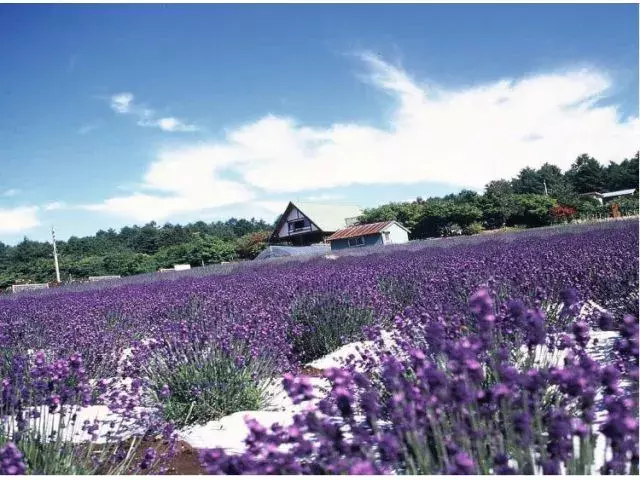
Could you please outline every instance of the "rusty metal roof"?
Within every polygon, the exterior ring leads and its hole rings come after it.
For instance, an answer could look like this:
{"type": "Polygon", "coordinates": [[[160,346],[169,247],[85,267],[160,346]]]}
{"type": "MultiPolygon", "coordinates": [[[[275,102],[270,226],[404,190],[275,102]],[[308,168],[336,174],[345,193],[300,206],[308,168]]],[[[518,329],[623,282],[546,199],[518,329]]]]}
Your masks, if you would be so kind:
{"type": "Polygon", "coordinates": [[[388,226],[395,222],[391,221],[387,221],[383,222],[380,222],[355,226],[345,228],[336,232],[327,239],[329,241],[333,240],[351,238],[375,234],[383,231],[388,226]]]}

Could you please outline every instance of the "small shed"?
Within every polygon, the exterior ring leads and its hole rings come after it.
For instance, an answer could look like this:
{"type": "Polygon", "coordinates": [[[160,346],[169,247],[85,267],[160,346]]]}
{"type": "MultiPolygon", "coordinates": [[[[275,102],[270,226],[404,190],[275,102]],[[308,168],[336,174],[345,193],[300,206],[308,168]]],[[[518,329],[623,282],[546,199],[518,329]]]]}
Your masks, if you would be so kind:
{"type": "Polygon", "coordinates": [[[587,197],[592,198],[596,200],[601,204],[617,199],[621,197],[632,195],[635,193],[635,189],[631,188],[632,189],[628,189],[611,192],[590,192],[579,195],[582,197],[587,197]]]}
{"type": "Polygon", "coordinates": [[[326,254],[330,252],[330,248],[329,245],[312,245],[310,246],[301,247],[287,246],[269,246],[258,255],[254,260],[261,260],[273,258],[278,258],[296,256],[318,256],[326,254]]]}
{"type": "Polygon", "coordinates": [[[379,245],[398,244],[407,243],[409,230],[396,221],[388,221],[354,226],[341,229],[328,238],[332,251],[348,248],[379,245]]]}

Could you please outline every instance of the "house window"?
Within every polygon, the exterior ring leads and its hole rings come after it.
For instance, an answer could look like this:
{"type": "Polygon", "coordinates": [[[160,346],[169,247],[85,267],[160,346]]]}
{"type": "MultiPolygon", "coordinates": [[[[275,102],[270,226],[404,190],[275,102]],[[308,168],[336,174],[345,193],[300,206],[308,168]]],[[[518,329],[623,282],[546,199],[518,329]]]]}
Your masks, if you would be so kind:
{"type": "Polygon", "coordinates": [[[384,232],[384,243],[390,243],[391,239],[390,238],[390,232],[384,232]]]}
{"type": "Polygon", "coordinates": [[[310,226],[305,224],[305,219],[300,219],[302,220],[290,221],[288,222],[289,233],[301,232],[302,231],[310,230],[310,226]]]}
{"type": "Polygon", "coordinates": [[[348,246],[351,247],[362,246],[365,244],[365,240],[363,236],[359,237],[353,238],[348,238],[348,246]]]}

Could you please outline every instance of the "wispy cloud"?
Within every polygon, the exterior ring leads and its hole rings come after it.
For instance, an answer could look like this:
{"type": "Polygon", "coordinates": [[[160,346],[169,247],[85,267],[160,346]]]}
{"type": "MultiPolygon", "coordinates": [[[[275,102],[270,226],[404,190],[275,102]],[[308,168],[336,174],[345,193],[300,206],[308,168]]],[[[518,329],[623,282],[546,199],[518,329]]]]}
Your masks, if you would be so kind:
{"type": "Polygon", "coordinates": [[[50,211],[59,210],[63,209],[67,207],[67,204],[64,202],[53,202],[48,204],[43,207],[45,211],[50,211]]]}
{"type": "Polygon", "coordinates": [[[9,189],[2,192],[2,196],[5,197],[12,197],[16,196],[21,193],[21,190],[11,188],[13,189],[9,189]]]}
{"type": "Polygon", "coordinates": [[[166,117],[159,117],[154,110],[134,103],[134,95],[129,92],[122,92],[111,96],[110,103],[111,108],[117,113],[137,116],[138,120],[137,125],[145,127],[151,127],[158,128],[167,132],[192,132],[200,129],[195,125],[187,123],[180,119],[172,116],[166,117]]]}
{"type": "Polygon", "coordinates": [[[40,225],[40,221],[37,216],[38,208],[31,206],[29,207],[21,207],[10,209],[4,209],[0,208],[0,234],[15,233],[24,231],[40,225]]]}
{"type": "Polygon", "coordinates": [[[234,182],[218,181],[211,185],[212,189],[194,191],[190,193],[171,194],[164,196],[147,194],[138,192],[127,196],[109,198],[102,203],[85,205],[79,208],[91,211],[102,212],[126,218],[139,222],[144,222],[152,220],[160,221],[174,216],[197,211],[201,212],[210,209],[246,202],[254,198],[254,194],[243,186],[234,182]]]}
{"type": "Polygon", "coordinates": [[[98,128],[98,124],[88,124],[83,126],[78,129],[78,134],[83,135],[84,135],[98,128]]]}
{"type": "Polygon", "coordinates": [[[174,117],[165,117],[157,120],[156,125],[161,129],[165,131],[172,132],[186,132],[195,131],[199,129],[194,125],[187,124],[174,117]]]}
{"type": "Polygon", "coordinates": [[[329,201],[340,200],[345,198],[345,194],[343,194],[322,193],[324,194],[314,195],[306,197],[306,200],[312,202],[318,202],[329,201]]]}
{"type": "MultiPolygon", "coordinates": [[[[144,176],[145,193],[112,198],[90,208],[136,218],[155,218],[240,202],[258,201],[256,192],[286,194],[360,184],[406,184],[428,181],[481,189],[491,179],[512,177],[525,166],[537,167],[549,161],[566,170],[579,154],[586,152],[604,161],[619,161],[635,152],[640,134],[640,122],[637,117],[622,119],[616,106],[606,102],[613,80],[601,71],[594,69],[567,70],[498,80],[465,88],[427,87],[403,70],[369,53],[359,56],[367,69],[366,80],[396,102],[387,128],[377,128],[366,125],[334,123],[325,128],[312,127],[290,117],[267,115],[255,121],[227,131],[224,140],[161,151],[144,176]],[[234,173],[242,182],[230,182],[223,178],[222,171],[234,173]]],[[[121,94],[113,99],[115,107],[128,114],[135,110],[132,94],[121,94]]],[[[175,124],[166,124],[165,128],[177,128],[175,124]]]]}

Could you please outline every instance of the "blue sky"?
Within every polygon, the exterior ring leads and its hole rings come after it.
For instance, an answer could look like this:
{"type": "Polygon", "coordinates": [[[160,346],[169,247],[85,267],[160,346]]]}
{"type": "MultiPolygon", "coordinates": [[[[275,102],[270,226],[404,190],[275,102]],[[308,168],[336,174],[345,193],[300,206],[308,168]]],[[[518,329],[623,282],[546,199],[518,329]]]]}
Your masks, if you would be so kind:
{"type": "Polygon", "coordinates": [[[566,168],[579,153],[588,152],[605,162],[632,156],[638,146],[638,5],[94,5],[88,6],[0,5],[0,167],[0,242],[15,243],[24,236],[44,240],[52,223],[61,239],[134,223],[225,219],[231,216],[274,218],[289,199],[369,205],[449,193],[464,187],[480,189],[489,179],[513,176],[520,168],[550,162],[566,168]]]}

